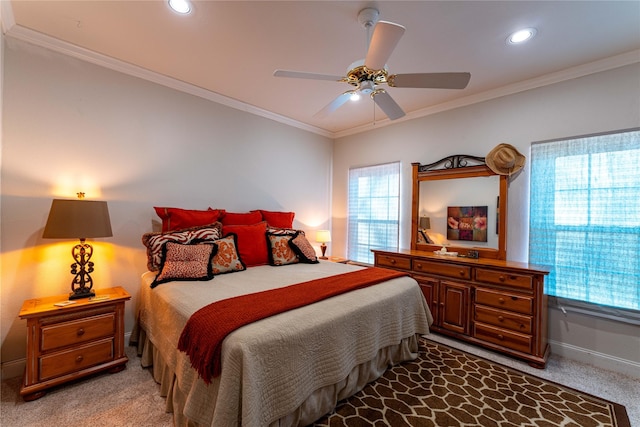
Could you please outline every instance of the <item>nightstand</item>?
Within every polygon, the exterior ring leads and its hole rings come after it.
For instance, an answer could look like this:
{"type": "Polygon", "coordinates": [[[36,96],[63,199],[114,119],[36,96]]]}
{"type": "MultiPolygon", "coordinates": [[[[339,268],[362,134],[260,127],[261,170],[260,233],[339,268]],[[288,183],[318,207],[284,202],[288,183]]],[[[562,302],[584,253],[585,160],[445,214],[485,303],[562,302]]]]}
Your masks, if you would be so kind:
{"type": "Polygon", "coordinates": [[[130,295],[121,287],[95,290],[97,299],[79,299],[72,303],[62,307],[54,305],[68,300],[68,294],[28,300],[24,302],[19,314],[20,319],[27,319],[27,348],[25,376],[20,392],[25,401],[34,400],[46,395],[46,389],[89,375],[103,371],[118,372],[124,369],[128,360],[124,350],[124,313],[125,301],[130,300],[130,295]]]}
{"type": "Polygon", "coordinates": [[[326,258],[327,261],[338,263],[342,263],[345,264],[349,262],[349,260],[345,258],[333,256],[331,256],[326,258]]]}

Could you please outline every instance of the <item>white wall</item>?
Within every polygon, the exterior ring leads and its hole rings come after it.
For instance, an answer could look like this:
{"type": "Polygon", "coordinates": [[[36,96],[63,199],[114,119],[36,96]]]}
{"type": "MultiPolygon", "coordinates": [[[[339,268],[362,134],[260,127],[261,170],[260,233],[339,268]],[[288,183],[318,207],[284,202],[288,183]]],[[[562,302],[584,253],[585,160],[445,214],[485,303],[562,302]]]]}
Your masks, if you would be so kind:
{"type": "MultiPolygon", "coordinates": [[[[411,162],[427,164],[452,154],[466,154],[484,156],[499,143],[510,143],[529,158],[530,142],[640,126],[640,63],[615,69],[512,95],[339,139],[335,142],[333,164],[333,214],[332,255],[342,256],[346,254],[347,181],[349,168],[398,160],[402,162],[401,219],[401,247],[409,247],[411,208],[411,162]]],[[[590,358],[596,352],[603,365],[608,357],[617,364],[617,358],[629,361],[640,373],[640,327],[570,313],[566,315],[557,310],[550,310],[550,336],[554,351],[578,358],[590,358]]],[[[528,256],[529,166],[527,162],[524,171],[512,180],[509,190],[508,259],[527,262],[528,256]]]]}
{"type": "Polygon", "coordinates": [[[108,200],[114,237],[93,240],[95,271],[92,275],[95,287],[124,286],[134,297],[126,310],[126,331],[132,328],[140,274],[146,270],[146,259],[140,236],[152,230],[153,206],[173,206],[196,209],[221,208],[239,212],[257,208],[296,211],[294,226],[307,230],[329,227],[332,141],[326,138],[37,47],[7,37],[4,48],[4,93],[1,186],[1,301],[2,361],[5,368],[25,356],[26,322],[17,318],[23,300],[68,292],[72,277],[69,270],[72,241],[43,240],[41,236],[52,198],[74,198],[77,191],[85,191],[88,199],[108,200]]]}

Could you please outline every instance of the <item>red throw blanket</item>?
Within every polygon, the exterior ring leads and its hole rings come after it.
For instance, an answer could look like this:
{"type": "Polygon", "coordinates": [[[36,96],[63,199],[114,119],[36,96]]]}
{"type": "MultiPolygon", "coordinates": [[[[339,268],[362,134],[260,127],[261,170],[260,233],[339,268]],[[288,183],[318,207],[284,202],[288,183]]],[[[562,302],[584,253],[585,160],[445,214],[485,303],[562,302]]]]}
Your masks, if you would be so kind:
{"type": "Polygon", "coordinates": [[[218,376],[221,370],[221,354],[222,342],[227,335],[240,327],[261,319],[280,313],[297,308],[334,296],[354,290],[370,286],[391,279],[407,275],[407,273],[374,267],[313,280],[285,287],[231,298],[212,303],[200,309],[191,316],[182,332],[177,348],[189,355],[192,367],[196,369],[202,379],[209,385],[212,378],[218,376]]]}

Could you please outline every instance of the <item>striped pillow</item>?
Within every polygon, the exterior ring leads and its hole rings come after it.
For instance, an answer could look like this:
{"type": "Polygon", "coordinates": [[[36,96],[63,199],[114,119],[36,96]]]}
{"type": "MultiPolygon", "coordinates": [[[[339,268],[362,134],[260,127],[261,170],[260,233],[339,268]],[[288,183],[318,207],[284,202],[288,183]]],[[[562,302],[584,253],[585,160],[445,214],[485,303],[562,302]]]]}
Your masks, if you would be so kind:
{"type": "Polygon", "coordinates": [[[190,243],[195,240],[206,241],[218,240],[221,236],[221,225],[218,221],[217,223],[166,233],[147,233],[143,235],[142,242],[147,248],[147,268],[151,271],[159,271],[162,259],[162,248],[168,242],[172,242],[184,244],[190,243]]]}

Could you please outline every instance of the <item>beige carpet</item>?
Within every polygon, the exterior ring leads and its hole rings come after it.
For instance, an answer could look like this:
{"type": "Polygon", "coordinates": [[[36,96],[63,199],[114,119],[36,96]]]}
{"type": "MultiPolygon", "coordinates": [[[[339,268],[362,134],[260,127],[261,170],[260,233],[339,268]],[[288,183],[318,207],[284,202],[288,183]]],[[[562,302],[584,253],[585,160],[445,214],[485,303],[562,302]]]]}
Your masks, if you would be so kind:
{"type": "MultiPolygon", "coordinates": [[[[0,392],[0,426],[5,427],[54,427],[61,426],[92,427],[131,426],[144,427],[149,426],[168,427],[173,425],[171,414],[165,414],[165,400],[159,396],[159,389],[148,370],[142,369],[133,347],[127,347],[127,354],[130,359],[126,370],[116,374],[102,374],[54,389],[41,399],[31,402],[23,402],[19,395],[20,377],[2,381],[0,392]]],[[[546,370],[530,369],[526,364],[474,347],[461,345],[470,351],[515,367],[569,386],[574,387],[625,405],[631,419],[631,427],[640,427],[640,383],[637,379],[614,373],[595,369],[590,366],[552,355],[546,370]]],[[[432,339],[459,346],[458,342],[433,334],[432,339]]],[[[390,425],[383,422],[377,425],[390,425]]]]}

